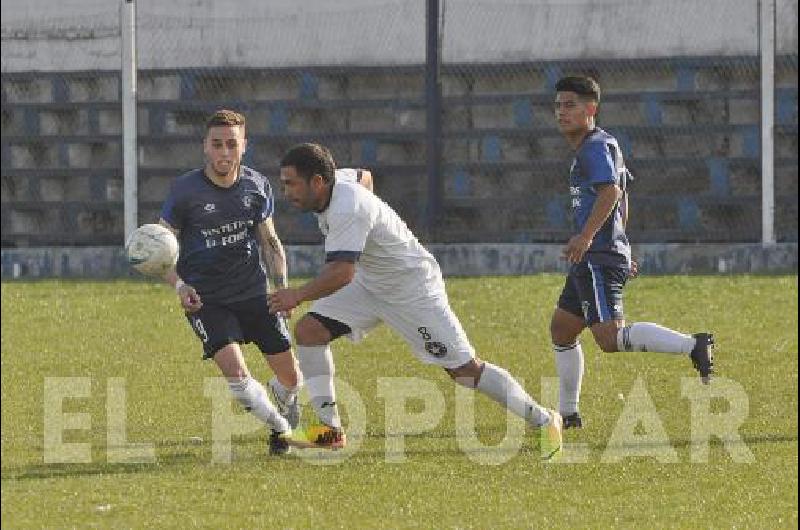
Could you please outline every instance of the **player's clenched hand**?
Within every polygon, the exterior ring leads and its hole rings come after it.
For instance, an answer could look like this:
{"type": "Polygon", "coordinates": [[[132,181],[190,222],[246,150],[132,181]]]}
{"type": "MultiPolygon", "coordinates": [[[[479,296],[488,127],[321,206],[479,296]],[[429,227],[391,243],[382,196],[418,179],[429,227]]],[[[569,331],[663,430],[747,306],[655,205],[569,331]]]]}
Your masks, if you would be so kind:
{"type": "Polygon", "coordinates": [[[639,273],[639,268],[638,263],[637,261],[632,259],[631,261],[630,274],[629,273],[630,278],[634,278],[638,277],[639,273]]]}
{"type": "Polygon", "coordinates": [[[563,257],[570,263],[576,263],[580,262],[584,255],[591,245],[592,239],[586,237],[581,234],[577,234],[570,239],[562,252],[563,257]]]}
{"type": "Polygon", "coordinates": [[[202,302],[199,295],[192,286],[184,283],[179,286],[176,291],[182,306],[185,310],[191,313],[198,311],[202,306],[202,302]]]}
{"type": "Polygon", "coordinates": [[[298,306],[301,300],[298,291],[295,289],[280,289],[273,292],[268,295],[269,310],[271,314],[284,313],[289,313],[293,309],[298,306]]]}

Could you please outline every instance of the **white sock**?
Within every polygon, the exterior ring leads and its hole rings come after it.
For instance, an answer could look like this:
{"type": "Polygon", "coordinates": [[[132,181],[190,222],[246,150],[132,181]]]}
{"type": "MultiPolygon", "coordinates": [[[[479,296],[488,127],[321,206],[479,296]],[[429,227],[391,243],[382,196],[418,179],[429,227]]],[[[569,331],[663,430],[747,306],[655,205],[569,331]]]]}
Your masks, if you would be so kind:
{"type": "Polygon", "coordinates": [[[323,346],[297,346],[297,355],[305,386],[307,388],[312,406],[322,422],[332,427],[341,428],[341,421],[335,399],[334,381],[335,369],[331,350],[327,344],[323,346]]]}
{"type": "Polygon", "coordinates": [[[239,381],[229,381],[229,388],[236,399],[243,405],[246,410],[278,432],[287,433],[292,431],[286,419],[282,416],[271,402],[264,387],[257,381],[251,377],[247,377],[239,381]]]}
{"type": "Polygon", "coordinates": [[[518,382],[504,369],[484,361],[483,371],[475,388],[485,394],[531,424],[538,427],[545,425],[551,420],[549,412],[532,399],[518,382]]]}
{"type": "Polygon", "coordinates": [[[580,343],[576,341],[574,345],[564,346],[554,345],[554,349],[559,379],[559,410],[562,415],[567,415],[577,413],[581,388],[582,378],[584,370],[584,357],[580,343]]]}
{"type": "Polygon", "coordinates": [[[695,346],[696,339],[689,335],[683,334],[653,323],[643,322],[638,322],[622,328],[618,331],[617,340],[619,351],[645,351],[666,353],[689,354],[695,346]]]}
{"type": "Polygon", "coordinates": [[[299,390],[300,386],[299,384],[294,387],[289,388],[283,385],[276,376],[273,376],[269,383],[270,386],[274,391],[279,399],[283,402],[291,402],[297,394],[299,390]]]}

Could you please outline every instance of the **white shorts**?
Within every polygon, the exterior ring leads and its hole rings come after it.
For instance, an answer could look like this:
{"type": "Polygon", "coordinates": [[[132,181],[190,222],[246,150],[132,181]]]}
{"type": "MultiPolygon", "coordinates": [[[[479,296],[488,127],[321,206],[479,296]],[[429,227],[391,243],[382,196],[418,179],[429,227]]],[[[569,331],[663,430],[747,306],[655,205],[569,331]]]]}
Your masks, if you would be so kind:
{"type": "Polygon", "coordinates": [[[354,281],[331,295],[314,301],[309,311],[341,322],[350,327],[351,332],[348,336],[353,342],[358,342],[382,321],[402,336],[411,347],[416,357],[423,362],[453,369],[462,366],[474,358],[475,353],[458,319],[450,307],[447,294],[443,291],[426,296],[417,301],[401,305],[383,300],[368,291],[359,283],[354,281]]]}

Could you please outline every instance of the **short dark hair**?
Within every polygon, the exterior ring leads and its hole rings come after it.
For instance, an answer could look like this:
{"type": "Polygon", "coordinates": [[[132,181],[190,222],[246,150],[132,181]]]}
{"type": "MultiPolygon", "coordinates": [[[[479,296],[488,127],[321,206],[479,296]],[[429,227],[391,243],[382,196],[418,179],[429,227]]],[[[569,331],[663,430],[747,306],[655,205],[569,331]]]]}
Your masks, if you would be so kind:
{"type": "Polygon", "coordinates": [[[244,115],[235,111],[228,109],[220,109],[215,112],[207,119],[206,126],[206,130],[207,130],[213,127],[228,126],[240,126],[245,127],[245,119],[244,115]]]}
{"type": "Polygon", "coordinates": [[[333,182],[336,168],[334,159],[329,149],[319,144],[311,143],[303,143],[294,146],[284,155],[280,163],[281,167],[294,167],[299,175],[307,181],[310,181],[313,176],[317,174],[321,175],[326,184],[333,182]]]}
{"type": "Polygon", "coordinates": [[[560,79],[556,84],[555,88],[556,92],[573,92],[583,97],[589,98],[599,103],[601,94],[601,90],[599,85],[595,79],[587,76],[568,76],[560,79]]]}

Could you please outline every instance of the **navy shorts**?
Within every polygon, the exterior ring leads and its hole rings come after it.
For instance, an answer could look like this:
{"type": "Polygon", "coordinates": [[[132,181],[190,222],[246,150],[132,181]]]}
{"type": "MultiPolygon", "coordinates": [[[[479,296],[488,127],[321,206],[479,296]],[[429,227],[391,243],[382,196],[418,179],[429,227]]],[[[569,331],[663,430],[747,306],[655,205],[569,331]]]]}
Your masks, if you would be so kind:
{"type": "Polygon", "coordinates": [[[203,344],[203,359],[213,358],[216,352],[231,343],[255,343],[263,354],[277,354],[290,349],[291,344],[290,335],[284,319],[269,313],[266,295],[245,300],[224,304],[212,303],[204,303],[196,313],[186,313],[187,319],[193,330],[203,344]]]}
{"type": "Polygon", "coordinates": [[[624,319],[623,306],[623,289],[629,276],[629,268],[625,266],[598,265],[585,261],[572,266],[558,302],[558,307],[583,319],[588,326],[601,322],[624,319]]]}

